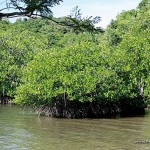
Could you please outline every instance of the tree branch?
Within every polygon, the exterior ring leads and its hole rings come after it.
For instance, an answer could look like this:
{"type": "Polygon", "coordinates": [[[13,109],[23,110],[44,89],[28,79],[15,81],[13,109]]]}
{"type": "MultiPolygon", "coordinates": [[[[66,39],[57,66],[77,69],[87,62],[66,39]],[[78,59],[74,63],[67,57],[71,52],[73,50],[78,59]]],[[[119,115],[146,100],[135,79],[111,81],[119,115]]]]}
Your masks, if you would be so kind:
{"type": "MultiPolygon", "coordinates": [[[[78,30],[82,32],[86,31],[91,32],[103,32],[105,31],[101,28],[95,28],[94,25],[89,24],[85,24],[87,23],[83,21],[85,20],[78,20],[75,18],[67,17],[65,21],[59,21],[55,20],[51,17],[44,16],[39,14],[33,14],[31,15],[37,16],[48,19],[49,20],[53,21],[53,22],[62,26],[66,26],[72,28],[76,30],[78,30]]],[[[31,16],[27,16],[29,17],[33,18],[31,16]]]]}
{"type": "Polygon", "coordinates": [[[10,13],[0,13],[0,19],[4,17],[8,17],[7,18],[14,16],[26,16],[28,14],[25,12],[14,12],[10,13]]]}
{"type": "Polygon", "coordinates": [[[1,11],[5,10],[8,9],[6,10],[11,9],[16,9],[14,7],[10,7],[8,8],[4,8],[0,10],[1,11]]]}

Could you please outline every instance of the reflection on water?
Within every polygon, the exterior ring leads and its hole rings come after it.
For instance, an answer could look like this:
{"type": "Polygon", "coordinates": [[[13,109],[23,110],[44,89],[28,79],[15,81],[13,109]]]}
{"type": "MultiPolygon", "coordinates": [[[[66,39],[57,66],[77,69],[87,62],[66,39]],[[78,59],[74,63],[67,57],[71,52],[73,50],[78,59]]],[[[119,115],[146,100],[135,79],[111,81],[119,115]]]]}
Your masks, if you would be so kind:
{"type": "Polygon", "coordinates": [[[33,113],[31,109],[26,109],[24,110],[19,107],[15,106],[0,106],[0,150],[6,150],[10,149],[21,150],[150,150],[150,144],[148,140],[150,141],[150,112],[144,117],[121,118],[119,119],[66,119],[55,119],[44,117],[39,118],[33,113]],[[141,143],[145,140],[148,143],[141,143]]]}

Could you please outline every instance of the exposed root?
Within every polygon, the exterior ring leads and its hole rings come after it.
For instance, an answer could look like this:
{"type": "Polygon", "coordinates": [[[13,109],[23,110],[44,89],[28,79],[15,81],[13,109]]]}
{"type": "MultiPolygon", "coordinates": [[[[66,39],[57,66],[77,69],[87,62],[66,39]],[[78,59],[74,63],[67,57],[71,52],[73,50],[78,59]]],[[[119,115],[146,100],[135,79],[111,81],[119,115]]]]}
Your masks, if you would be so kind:
{"type": "Polygon", "coordinates": [[[144,112],[144,107],[138,108],[136,108],[128,107],[128,103],[127,105],[120,105],[120,103],[106,102],[105,101],[99,102],[94,101],[92,102],[87,102],[71,101],[67,101],[67,103],[65,105],[63,100],[57,100],[59,99],[55,100],[48,105],[43,105],[35,108],[33,109],[37,112],[38,116],[39,117],[43,115],[50,117],[65,118],[100,118],[105,117],[110,118],[122,115],[122,116],[126,116],[139,114],[143,114],[144,112]]]}

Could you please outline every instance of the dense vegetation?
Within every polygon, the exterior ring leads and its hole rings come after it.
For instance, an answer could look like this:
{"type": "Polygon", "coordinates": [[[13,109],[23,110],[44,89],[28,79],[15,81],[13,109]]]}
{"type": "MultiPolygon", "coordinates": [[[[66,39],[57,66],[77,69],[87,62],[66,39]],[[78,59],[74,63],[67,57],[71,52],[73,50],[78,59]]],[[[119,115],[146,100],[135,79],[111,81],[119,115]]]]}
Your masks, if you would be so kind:
{"type": "Polygon", "coordinates": [[[2,101],[7,98],[14,98],[14,102],[23,105],[30,105],[37,109],[39,113],[43,112],[50,116],[75,118],[82,117],[109,117],[119,115],[130,115],[143,114],[145,108],[149,102],[150,94],[150,36],[150,4],[149,0],[143,0],[136,9],[128,11],[124,11],[117,16],[116,20],[112,20],[110,24],[106,29],[104,33],[94,33],[75,31],[67,27],[58,25],[50,21],[39,19],[30,19],[18,20],[13,24],[6,21],[0,21],[0,75],[0,96],[2,101]]]}

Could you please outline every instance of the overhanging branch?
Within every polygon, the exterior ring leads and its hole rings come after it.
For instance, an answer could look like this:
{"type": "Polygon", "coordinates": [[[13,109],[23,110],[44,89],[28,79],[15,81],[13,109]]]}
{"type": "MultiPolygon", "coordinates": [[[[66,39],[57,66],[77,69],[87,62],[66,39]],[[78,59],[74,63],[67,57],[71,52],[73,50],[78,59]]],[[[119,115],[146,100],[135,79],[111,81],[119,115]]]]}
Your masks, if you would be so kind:
{"type": "Polygon", "coordinates": [[[5,17],[10,18],[8,17],[17,16],[26,16],[28,14],[25,12],[13,12],[11,13],[0,13],[0,19],[4,18],[5,17]]]}
{"type": "Polygon", "coordinates": [[[0,13],[0,21],[3,18],[10,18],[14,17],[25,16],[30,18],[34,18],[39,17],[45,18],[52,21],[57,24],[61,25],[62,26],[66,26],[72,28],[76,31],[85,32],[83,31],[94,32],[103,32],[103,30],[101,28],[97,29],[94,27],[94,25],[89,22],[89,23],[85,20],[78,20],[75,18],[68,17],[63,21],[58,21],[54,19],[53,18],[52,16],[48,17],[49,16],[44,16],[40,14],[26,13],[28,12],[22,11],[24,12],[20,12],[4,13],[0,13]]]}

